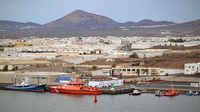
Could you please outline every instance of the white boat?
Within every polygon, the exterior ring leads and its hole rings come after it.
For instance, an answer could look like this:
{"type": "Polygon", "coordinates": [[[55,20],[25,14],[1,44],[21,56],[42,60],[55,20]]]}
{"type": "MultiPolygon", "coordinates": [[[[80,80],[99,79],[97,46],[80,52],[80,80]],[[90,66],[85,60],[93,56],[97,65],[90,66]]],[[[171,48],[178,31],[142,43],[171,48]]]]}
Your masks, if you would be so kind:
{"type": "Polygon", "coordinates": [[[134,89],[132,93],[129,94],[132,95],[140,95],[141,93],[142,92],[137,89],[134,89]]]}
{"type": "Polygon", "coordinates": [[[161,90],[157,90],[156,92],[155,90],[155,96],[159,96],[159,97],[164,95],[162,91],[161,93],[161,90]]]}

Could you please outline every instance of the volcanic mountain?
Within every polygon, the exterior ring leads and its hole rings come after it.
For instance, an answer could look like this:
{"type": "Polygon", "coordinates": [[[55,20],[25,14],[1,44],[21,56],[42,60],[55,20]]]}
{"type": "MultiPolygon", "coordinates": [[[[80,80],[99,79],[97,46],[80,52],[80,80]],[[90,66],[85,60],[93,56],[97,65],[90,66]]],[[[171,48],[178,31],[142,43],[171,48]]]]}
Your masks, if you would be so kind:
{"type": "Polygon", "coordinates": [[[130,21],[123,23],[117,22],[110,18],[103,16],[84,11],[80,10],[76,10],[72,12],[63,17],[51,22],[42,25],[35,23],[27,22],[29,23],[23,23],[11,21],[0,20],[0,38],[7,38],[28,37],[32,36],[43,37],[59,37],[82,36],[106,36],[110,35],[117,36],[163,36],[169,35],[174,36],[197,35],[200,35],[200,20],[197,20],[178,24],[173,22],[167,21],[155,21],[148,19],[144,19],[138,22],[134,22],[130,21]]]}
{"type": "Polygon", "coordinates": [[[192,21],[189,22],[181,23],[174,25],[169,26],[162,28],[165,29],[170,30],[175,33],[187,35],[200,35],[200,19],[192,21]]]}
{"type": "Polygon", "coordinates": [[[167,26],[168,25],[176,24],[176,23],[169,21],[155,21],[148,19],[144,19],[140,21],[135,24],[135,26],[150,26],[163,25],[167,26]]]}
{"type": "Polygon", "coordinates": [[[74,30],[74,29],[78,30],[89,29],[108,29],[112,28],[117,27],[118,23],[115,21],[107,17],[99,15],[94,14],[80,10],[77,10],[59,19],[52,22],[48,23],[44,25],[42,25],[46,28],[57,28],[62,29],[62,28],[70,30],[74,30]]]}
{"type": "Polygon", "coordinates": [[[2,20],[0,20],[0,30],[3,31],[13,31],[17,30],[28,29],[37,27],[42,26],[40,24],[29,22],[25,23],[12,21],[2,20]]]}

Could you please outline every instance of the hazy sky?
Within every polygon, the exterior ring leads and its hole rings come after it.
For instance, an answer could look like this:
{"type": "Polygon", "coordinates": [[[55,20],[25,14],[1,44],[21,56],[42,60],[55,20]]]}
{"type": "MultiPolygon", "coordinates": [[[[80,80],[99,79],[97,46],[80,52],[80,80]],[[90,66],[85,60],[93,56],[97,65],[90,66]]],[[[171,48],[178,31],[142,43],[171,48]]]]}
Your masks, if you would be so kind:
{"type": "Polygon", "coordinates": [[[0,20],[9,20],[23,22],[29,22],[27,21],[35,22],[43,24],[59,18],[77,9],[83,10],[102,15],[109,17],[119,22],[132,21],[138,21],[142,19],[163,20],[178,22],[184,22],[193,20],[200,19],[200,0],[0,0],[0,20]]]}

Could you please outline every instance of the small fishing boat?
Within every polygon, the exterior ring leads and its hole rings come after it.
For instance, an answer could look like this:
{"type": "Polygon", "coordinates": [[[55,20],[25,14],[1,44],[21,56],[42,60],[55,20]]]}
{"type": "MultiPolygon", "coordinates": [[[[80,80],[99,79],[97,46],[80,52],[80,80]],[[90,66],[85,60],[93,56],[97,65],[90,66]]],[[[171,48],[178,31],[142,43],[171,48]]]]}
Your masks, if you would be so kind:
{"type": "Polygon", "coordinates": [[[163,92],[160,91],[162,90],[158,90],[156,91],[155,92],[155,96],[159,96],[159,97],[163,96],[163,92]]]}
{"type": "Polygon", "coordinates": [[[90,95],[97,95],[102,94],[102,90],[99,89],[95,87],[89,87],[84,85],[84,82],[79,79],[76,79],[76,80],[64,85],[54,86],[50,86],[50,92],[55,93],[62,93],[71,94],[75,94],[90,95]]]}
{"type": "Polygon", "coordinates": [[[164,95],[167,96],[175,96],[179,95],[179,91],[174,89],[172,84],[171,84],[167,92],[166,91],[164,95]]]}
{"type": "Polygon", "coordinates": [[[137,89],[134,89],[132,93],[129,93],[129,95],[140,95],[141,93],[142,92],[137,89]]]}
{"type": "Polygon", "coordinates": [[[188,93],[185,94],[188,96],[194,96],[198,95],[198,92],[194,92],[190,90],[188,93]]]}
{"type": "Polygon", "coordinates": [[[29,78],[24,78],[20,84],[16,84],[5,86],[6,91],[7,90],[22,91],[39,92],[43,92],[45,89],[45,85],[37,84],[30,84],[30,82],[29,78]]]}

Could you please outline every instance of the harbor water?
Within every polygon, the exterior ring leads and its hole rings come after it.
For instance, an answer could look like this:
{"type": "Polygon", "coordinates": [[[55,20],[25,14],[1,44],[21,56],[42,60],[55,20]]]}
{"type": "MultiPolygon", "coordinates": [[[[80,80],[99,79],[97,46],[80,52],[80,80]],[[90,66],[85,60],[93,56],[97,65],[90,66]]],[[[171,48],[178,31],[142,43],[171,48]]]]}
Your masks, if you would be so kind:
{"type": "Polygon", "coordinates": [[[47,92],[43,93],[25,92],[10,91],[0,90],[0,112],[199,112],[200,108],[200,96],[191,96],[181,95],[174,97],[157,97],[153,95],[155,94],[144,94],[137,96],[132,96],[127,94],[115,95],[101,95],[97,96],[97,101],[95,104],[94,100],[94,96],[86,95],[78,95],[58,94],[54,94],[47,92]]]}

